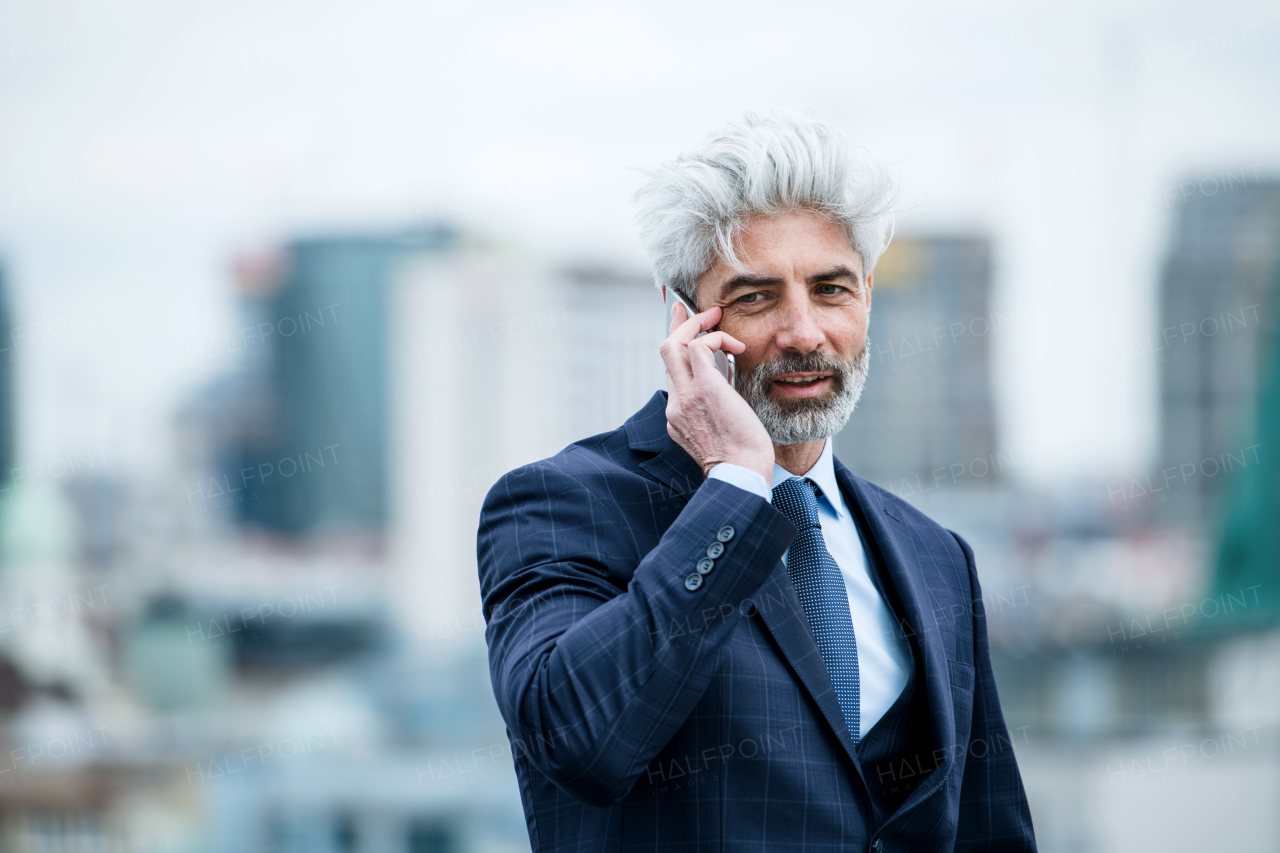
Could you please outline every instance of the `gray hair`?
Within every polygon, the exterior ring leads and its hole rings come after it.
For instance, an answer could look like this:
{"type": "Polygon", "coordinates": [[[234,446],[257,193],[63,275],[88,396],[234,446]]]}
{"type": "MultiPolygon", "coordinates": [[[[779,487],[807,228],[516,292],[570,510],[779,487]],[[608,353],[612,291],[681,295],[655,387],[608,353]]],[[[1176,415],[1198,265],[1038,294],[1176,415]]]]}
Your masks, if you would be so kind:
{"type": "Polygon", "coordinates": [[[641,239],[651,263],[657,287],[671,287],[696,306],[697,279],[719,259],[740,270],[733,243],[748,219],[756,215],[778,215],[800,210],[813,211],[844,227],[852,247],[861,256],[865,275],[870,273],[891,239],[897,187],[885,166],[852,147],[843,132],[826,122],[789,113],[751,114],[711,135],[702,146],[644,174],[650,179],[635,195],[641,239]]]}

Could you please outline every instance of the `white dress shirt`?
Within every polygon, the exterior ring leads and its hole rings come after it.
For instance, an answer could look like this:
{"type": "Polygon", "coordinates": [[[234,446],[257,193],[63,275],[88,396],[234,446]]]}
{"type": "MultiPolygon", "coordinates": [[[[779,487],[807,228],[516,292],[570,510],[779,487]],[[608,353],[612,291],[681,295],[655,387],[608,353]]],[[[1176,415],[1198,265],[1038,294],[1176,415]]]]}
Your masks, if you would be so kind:
{"type": "MultiPolygon", "coordinates": [[[[805,475],[793,475],[775,462],[772,485],[776,485],[789,478],[800,476],[814,480],[824,494],[817,501],[824,544],[840,568],[845,584],[854,631],[858,661],[860,737],[864,736],[894,703],[907,683],[909,668],[909,646],[890,608],[875,586],[860,534],[835,477],[832,440],[828,438],[818,461],[805,475]]],[[[723,480],[772,501],[772,488],[758,472],[729,463],[720,463],[713,467],[708,476],[723,480]]]]}

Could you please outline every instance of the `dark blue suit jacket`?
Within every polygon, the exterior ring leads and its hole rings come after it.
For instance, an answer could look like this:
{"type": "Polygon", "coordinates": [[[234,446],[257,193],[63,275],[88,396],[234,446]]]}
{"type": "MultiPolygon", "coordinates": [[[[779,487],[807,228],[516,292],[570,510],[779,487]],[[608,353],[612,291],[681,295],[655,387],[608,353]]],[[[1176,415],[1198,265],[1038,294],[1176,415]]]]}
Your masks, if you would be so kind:
{"type": "Polygon", "coordinates": [[[889,816],[872,809],[869,786],[884,783],[884,770],[862,767],[782,557],[797,531],[787,518],[760,497],[704,474],[666,430],[666,392],[658,392],[623,428],[574,443],[553,457],[510,471],[487,494],[479,523],[478,556],[492,683],[511,743],[534,851],[851,849],[861,851],[1035,850],[1030,814],[992,675],[978,579],[969,545],[898,498],[835,465],[839,484],[882,557],[923,672],[916,671],[925,695],[932,760],[890,770],[912,790],[889,816]],[[726,526],[734,531],[715,567],[694,591],[685,580],[726,526]]]}

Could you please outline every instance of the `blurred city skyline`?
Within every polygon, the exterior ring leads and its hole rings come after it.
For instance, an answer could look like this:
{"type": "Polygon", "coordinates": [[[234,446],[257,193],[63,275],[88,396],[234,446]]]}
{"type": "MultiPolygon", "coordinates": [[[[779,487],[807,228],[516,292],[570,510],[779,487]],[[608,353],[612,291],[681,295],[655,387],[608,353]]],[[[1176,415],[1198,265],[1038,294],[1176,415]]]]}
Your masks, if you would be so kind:
{"type": "Polygon", "coordinates": [[[444,220],[512,247],[530,261],[600,263],[629,274],[646,272],[631,223],[630,196],[642,167],[667,159],[744,109],[805,108],[839,121],[864,147],[892,164],[905,186],[901,231],[982,234],[993,245],[992,309],[1011,320],[992,340],[993,388],[1001,447],[1025,455],[1013,477],[1052,487],[1083,479],[1110,481],[1146,470],[1158,453],[1157,360],[1134,344],[1159,334],[1155,291],[1174,216],[1192,196],[1220,192],[1227,176],[1258,184],[1280,168],[1280,117],[1264,106],[1277,101],[1278,11],[1261,4],[1029,6],[1015,3],[850,10],[830,3],[796,7],[782,30],[765,10],[648,6],[642,11],[571,5],[533,11],[506,4],[483,7],[225,5],[196,11],[137,3],[10,6],[0,40],[0,108],[9,131],[0,137],[0,241],[13,293],[19,412],[17,465],[100,446],[113,469],[157,473],[172,466],[170,419],[184,395],[227,368],[214,343],[237,331],[231,261],[248,249],[312,235],[381,231],[444,220]],[[837,48],[813,38],[843,32],[837,48]]]}
{"type": "Polygon", "coordinates": [[[0,848],[334,853],[527,850],[509,743],[489,686],[475,554],[481,502],[501,473],[616,428],[666,384],[657,348],[667,324],[631,219],[641,169],[671,158],[746,110],[801,109],[834,121],[897,174],[904,190],[896,238],[876,269],[867,390],[834,451],[852,469],[966,538],[978,563],[999,691],[1043,850],[1216,849],[1275,850],[1280,834],[1274,804],[1280,772],[1280,650],[1274,447],[1280,423],[1280,112],[1280,8],[1258,4],[920,4],[877,7],[650,4],[641,9],[562,3],[553,7],[237,2],[181,9],[153,0],[64,0],[32,6],[0,0],[0,331],[0,647],[0,816],[0,848]]]}

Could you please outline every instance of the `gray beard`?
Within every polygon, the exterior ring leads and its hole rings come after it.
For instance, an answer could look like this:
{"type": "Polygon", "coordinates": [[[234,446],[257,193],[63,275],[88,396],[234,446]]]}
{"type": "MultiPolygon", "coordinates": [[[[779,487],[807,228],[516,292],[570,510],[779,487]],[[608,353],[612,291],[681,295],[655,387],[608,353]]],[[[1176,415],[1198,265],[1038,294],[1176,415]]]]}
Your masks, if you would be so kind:
{"type": "Polygon", "coordinates": [[[850,362],[817,352],[805,354],[785,353],[773,361],[760,365],[737,382],[739,392],[755,412],[772,440],[777,444],[788,445],[825,439],[839,432],[851,416],[862,393],[869,369],[869,339],[859,354],[850,362]],[[794,372],[822,372],[832,374],[833,388],[819,397],[781,400],[773,396],[773,381],[776,376],[794,372]]]}

